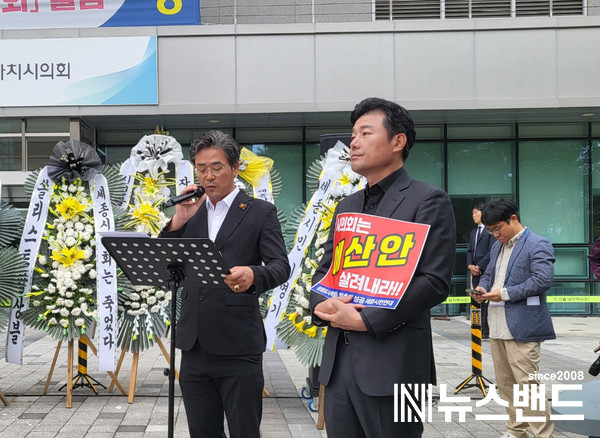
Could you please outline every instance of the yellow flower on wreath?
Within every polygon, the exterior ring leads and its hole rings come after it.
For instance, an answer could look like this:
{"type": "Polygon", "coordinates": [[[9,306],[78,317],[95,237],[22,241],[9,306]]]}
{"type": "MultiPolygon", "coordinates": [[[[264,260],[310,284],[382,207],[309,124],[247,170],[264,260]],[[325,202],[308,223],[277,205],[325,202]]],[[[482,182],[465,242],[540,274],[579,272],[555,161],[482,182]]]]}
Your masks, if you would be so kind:
{"type": "Polygon", "coordinates": [[[345,185],[352,184],[355,182],[350,178],[349,174],[344,172],[344,173],[341,174],[340,178],[338,178],[340,185],[345,185]]]}
{"type": "Polygon", "coordinates": [[[139,224],[146,225],[156,236],[162,230],[158,223],[160,221],[159,210],[158,206],[164,201],[162,199],[154,204],[147,202],[141,202],[138,206],[130,205],[131,211],[131,216],[134,218],[123,227],[128,228],[132,228],[139,224]]]}
{"type": "Polygon", "coordinates": [[[134,179],[139,183],[134,185],[134,187],[140,187],[145,195],[153,197],[158,195],[161,190],[161,188],[176,184],[176,180],[173,178],[165,178],[164,176],[165,172],[160,172],[156,179],[149,175],[137,173],[133,175],[134,179]]]}
{"type": "Polygon", "coordinates": [[[77,246],[69,247],[64,246],[60,251],[53,250],[51,258],[56,261],[66,266],[70,266],[74,264],[78,260],[82,260],[84,257],[84,251],[77,246]]]}
{"type": "Polygon", "coordinates": [[[64,220],[69,220],[83,213],[87,206],[81,203],[76,197],[68,196],[61,201],[56,207],[57,212],[61,215],[64,220]]]}
{"type": "Polygon", "coordinates": [[[300,317],[300,321],[296,322],[297,318],[300,316],[298,312],[288,314],[288,318],[297,329],[298,331],[306,334],[310,337],[315,338],[318,329],[316,325],[312,325],[308,328],[304,328],[307,322],[304,318],[300,317]]]}

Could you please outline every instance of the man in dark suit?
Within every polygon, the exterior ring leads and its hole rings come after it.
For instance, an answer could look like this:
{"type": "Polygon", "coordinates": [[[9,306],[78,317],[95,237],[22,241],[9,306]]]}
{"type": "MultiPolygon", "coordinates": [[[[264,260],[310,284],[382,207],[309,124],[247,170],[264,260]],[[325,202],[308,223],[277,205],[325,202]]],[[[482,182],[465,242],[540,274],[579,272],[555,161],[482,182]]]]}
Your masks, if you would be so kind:
{"type": "MultiPolygon", "coordinates": [[[[394,422],[394,384],[428,384],[436,381],[429,311],[448,296],[454,256],[456,235],[454,215],[449,198],[445,192],[410,177],[403,166],[415,138],[414,123],[408,112],[401,106],[382,99],[370,98],[358,103],[351,116],[353,127],[350,151],[352,170],[364,176],[368,182],[367,188],[342,200],[337,206],[332,224],[339,213],[360,212],[407,221],[429,224],[431,228],[413,278],[396,309],[366,308],[350,303],[350,297],[328,299],[317,293],[311,293],[310,303],[316,323],[330,325],[325,342],[319,380],[325,387],[325,419],[329,438],[376,436],[381,437],[421,437],[423,430],[422,422],[394,422]]],[[[312,280],[313,286],[326,274],[332,262],[334,232],[332,227],[323,257],[312,280]]]]}
{"type": "Polygon", "coordinates": [[[556,338],[547,302],[547,292],[553,283],[555,256],[551,241],[532,232],[521,224],[518,208],[513,201],[506,199],[496,199],[487,204],[483,211],[483,222],[488,230],[497,240],[491,250],[489,268],[483,275],[476,289],[480,294],[470,294],[478,302],[490,300],[488,316],[490,328],[491,350],[499,396],[508,403],[506,410],[509,418],[505,423],[507,430],[500,438],[528,438],[527,429],[531,429],[536,438],[549,438],[553,436],[554,426],[549,416],[550,408],[547,402],[542,410],[532,409],[533,403],[517,408],[514,402],[514,386],[518,386],[519,391],[529,391],[530,395],[527,399],[533,400],[531,387],[525,385],[539,385],[543,383],[539,378],[540,342],[556,338]]]}
{"type": "MultiPolygon", "coordinates": [[[[225,278],[226,289],[183,288],[180,320],[177,324],[177,347],[182,350],[180,382],[191,437],[224,437],[224,411],[227,417],[230,438],[258,437],[262,411],[262,391],[264,384],[262,360],[266,340],[258,302],[260,294],[281,284],[288,279],[290,269],[283,238],[275,207],[270,203],[250,197],[236,187],[234,181],[239,165],[239,148],[235,140],[220,131],[210,131],[201,138],[193,141],[190,150],[190,157],[201,185],[206,189],[206,200],[189,200],[176,206],[176,213],[162,233],[160,237],[198,237],[211,239],[228,265],[230,272],[225,278]]],[[[181,192],[186,193],[198,189],[193,183],[181,192]]]]}
{"type": "MultiPolygon", "coordinates": [[[[488,265],[490,257],[490,251],[495,240],[490,234],[486,232],[485,227],[482,222],[482,212],[484,207],[484,203],[478,203],[474,205],[472,212],[472,218],[477,227],[471,231],[469,243],[467,250],[467,267],[470,273],[471,283],[470,287],[475,288],[479,283],[481,277],[488,265]]],[[[488,303],[484,302],[480,305],[481,309],[482,339],[489,339],[489,327],[487,321],[487,313],[488,303]]]]}

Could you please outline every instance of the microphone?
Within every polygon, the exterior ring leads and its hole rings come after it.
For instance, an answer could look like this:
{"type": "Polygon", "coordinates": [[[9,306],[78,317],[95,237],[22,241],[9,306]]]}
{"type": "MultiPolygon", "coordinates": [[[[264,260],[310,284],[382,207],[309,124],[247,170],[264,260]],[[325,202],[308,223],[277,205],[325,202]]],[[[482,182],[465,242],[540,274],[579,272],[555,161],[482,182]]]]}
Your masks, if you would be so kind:
{"type": "Polygon", "coordinates": [[[171,207],[175,205],[185,201],[192,198],[199,198],[203,196],[205,192],[205,190],[202,186],[198,186],[197,190],[194,192],[189,192],[181,195],[175,196],[167,200],[164,204],[165,207],[171,207]]]}

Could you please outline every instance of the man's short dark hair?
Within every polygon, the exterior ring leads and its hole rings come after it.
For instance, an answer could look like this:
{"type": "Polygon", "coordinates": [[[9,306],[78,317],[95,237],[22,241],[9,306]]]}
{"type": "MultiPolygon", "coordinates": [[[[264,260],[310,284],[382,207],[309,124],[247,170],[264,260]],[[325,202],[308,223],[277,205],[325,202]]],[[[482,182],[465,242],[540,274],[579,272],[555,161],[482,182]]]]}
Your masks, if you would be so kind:
{"type": "Polygon", "coordinates": [[[485,203],[483,202],[477,202],[475,203],[474,203],[472,208],[473,210],[475,209],[480,211],[484,211],[483,210],[485,206],[485,203]]]}
{"type": "Polygon", "coordinates": [[[221,150],[225,153],[230,167],[233,167],[236,162],[239,162],[240,148],[235,139],[221,131],[215,130],[211,130],[204,134],[201,138],[197,138],[192,141],[190,148],[190,159],[193,164],[195,164],[195,158],[198,152],[207,148],[213,148],[221,150]]]}
{"type": "Polygon", "coordinates": [[[416,136],[416,132],[414,126],[414,121],[407,110],[394,102],[379,98],[367,98],[358,103],[351,114],[351,122],[353,126],[361,116],[374,111],[381,111],[386,115],[383,123],[388,133],[388,139],[390,140],[397,134],[402,133],[406,134],[407,142],[401,154],[405,162],[409,154],[410,150],[414,144],[416,136]]]}
{"type": "Polygon", "coordinates": [[[484,208],[482,214],[482,223],[487,226],[495,224],[502,221],[509,223],[512,215],[516,215],[518,220],[520,221],[520,217],[517,205],[514,201],[505,198],[501,198],[490,201],[484,208]]]}

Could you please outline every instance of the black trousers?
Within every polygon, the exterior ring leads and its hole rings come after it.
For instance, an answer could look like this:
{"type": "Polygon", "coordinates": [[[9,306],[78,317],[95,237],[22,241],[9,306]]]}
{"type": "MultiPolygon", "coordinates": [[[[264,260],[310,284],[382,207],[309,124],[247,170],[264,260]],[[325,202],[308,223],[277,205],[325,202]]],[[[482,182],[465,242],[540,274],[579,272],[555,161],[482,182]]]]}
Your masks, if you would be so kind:
{"type": "MultiPolygon", "coordinates": [[[[351,356],[353,346],[351,340],[349,344],[345,344],[342,335],[338,341],[334,367],[329,384],[325,388],[324,404],[325,414],[325,421],[328,438],[421,438],[424,429],[422,422],[394,422],[394,396],[370,396],[361,391],[355,377],[351,356]]],[[[377,372],[375,365],[372,372],[377,372]]]]}
{"type": "Polygon", "coordinates": [[[264,379],[262,367],[262,354],[243,356],[215,356],[204,351],[197,342],[191,350],[182,352],[180,383],[191,438],[225,438],[224,425],[224,414],[226,414],[230,438],[259,438],[259,431],[262,413],[262,390],[264,386],[264,379]]]}

